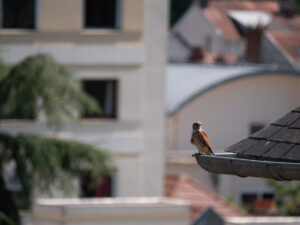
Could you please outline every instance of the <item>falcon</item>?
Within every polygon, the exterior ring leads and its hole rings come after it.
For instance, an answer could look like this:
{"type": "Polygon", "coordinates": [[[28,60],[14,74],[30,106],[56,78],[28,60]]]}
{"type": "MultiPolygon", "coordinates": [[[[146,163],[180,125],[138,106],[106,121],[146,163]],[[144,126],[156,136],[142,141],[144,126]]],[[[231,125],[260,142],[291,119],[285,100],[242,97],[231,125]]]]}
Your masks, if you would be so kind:
{"type": "Polygon", "coordinates": [[[192,129],[193,129],[191,137],[191,143],[196,146],[200,154],[204,153],[208,155],[214,155],[214,153],[213,153],[209,138],[208,137],[204,130],[202,128],[202,124],[199,122],[195,122],[194,124],[193,122],[192,129]]]}

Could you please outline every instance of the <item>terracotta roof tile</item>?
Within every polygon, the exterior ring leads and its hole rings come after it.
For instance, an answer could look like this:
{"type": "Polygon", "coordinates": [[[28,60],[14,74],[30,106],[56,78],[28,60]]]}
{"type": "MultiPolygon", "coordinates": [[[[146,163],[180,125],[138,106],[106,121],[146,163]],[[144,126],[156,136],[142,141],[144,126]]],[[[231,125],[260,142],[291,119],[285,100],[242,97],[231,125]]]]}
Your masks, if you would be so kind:
{"type": "Polygon", "coordinates": [[[188,201],[191,205],[190,216],[191,219],[195,219],[198,215],[208,207],[212,207],[215,211],[223,217],[241,216],[245,216],[246,214],[238,208],[233,205],[229,203],[221,196],[215,192],[205,187],[198,182],[192,178],[186,175],[167,175],[165,179],[165,197],[179,199],[188,201]]]}
{"type": "Polygon", "coordinates": [[[276,32],[272,31],[274,32],[268,32],[267,34],[273,38],[282,50],[283,49],[293,60],[297,61],[299,58],[299,56],[297,50],[300,46],[300,31],[287,31],[285,32],[281,31],[276,32]]]}
{"type": "Polygon", "coordinates": [[[262,11],[271,15],[279,11],[280,7],[277,1],[271,0],[262,0],[258,1],[212,1],[209,3],[210,7],[213,7],[223,11],[234,10],[257,10],[262,11]]]}
{"type": "Polygon", "coordinates": [[[291,17],[277,16],[274,17],[276,21],[288,28],[288,29],[296,31],[300,31],[300,15],[298,14],[296,14],[291,17]]]}

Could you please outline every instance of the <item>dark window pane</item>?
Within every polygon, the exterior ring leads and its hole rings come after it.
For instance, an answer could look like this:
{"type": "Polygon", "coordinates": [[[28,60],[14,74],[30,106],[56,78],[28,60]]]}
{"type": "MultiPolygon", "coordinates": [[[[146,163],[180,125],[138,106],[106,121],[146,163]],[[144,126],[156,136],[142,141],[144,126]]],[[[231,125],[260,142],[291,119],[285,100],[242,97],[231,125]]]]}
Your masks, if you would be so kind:
{"type": "Polygon", "coordinates": [[[248,193],[250,194],[242,194],[242,198],[241,199],[243,204],[248,205],[252,205],[253,201],[257,198],[257,194],[253,193],[248,193]]]}
{"type": "Polygon", "coordinates": [[[263,195],[263,199],[274,199],[274,194],[272,193],[264,193],[263,195]]]}
{"type": "Polygon", "coordinates": [[[5,28],[17,28],[30,29],[34,28],[34,24],[35,0],[2,0],[2,27],[5,28]]]}
{"type": "Polygon", "coordinates": [[[116,105],[117,101],[116,97],[117,87],[117,82],[114,80],[107,80],[103,81],[95,80],[87,80],[82,82],[84,91],[96,99],[102,110],[102,114],[89,113],[85,113],[84,112],[83,117],[88,118],[95,118],[99,117],[110,118],[115,118],[116,116],[116,105]]]}
{"type": "Polygon", "coordinates": [[[116,28],[116,16],[117,0],[85,0],[85,27],[88,28],[116,28]]]}
{"type": "Polygon", "coordinates": [[[80,181],[81,196],[84,197],[112,197],[112,177],[109,175],[104,175],[100,176],[96,182],[92,180],[92,177],[90,171],[86,171],[82,173],[80,181]]]}

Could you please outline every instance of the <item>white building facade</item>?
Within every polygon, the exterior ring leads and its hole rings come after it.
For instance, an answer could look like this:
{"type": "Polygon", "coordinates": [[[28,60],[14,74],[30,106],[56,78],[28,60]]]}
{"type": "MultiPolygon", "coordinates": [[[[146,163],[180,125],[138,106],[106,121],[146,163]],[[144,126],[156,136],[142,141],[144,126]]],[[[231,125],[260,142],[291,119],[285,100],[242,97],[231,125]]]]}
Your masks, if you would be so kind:
{"type": "MultiPolygon", "coordinates": [[[[95,96],[103,105],[104,116],[97,118],[82,118],[79,124],[67,124],[57,135],[62,138],[78,140],[95,145],[112,153],[115,162],[116,172],[113,178],[113,196],[161,196],[163,192],[164,158],[165,140],[164,136],[165,114],[164,107],[166,50],[168,11],[168,2],[159,0],[115,0],[111,1],[77,0],[25,0],[22,4],[13,9],[7,2],[3,1],[0,14],[3,15],[0,25],[0,56],[7,64],[14,64],[29,56],[39,53],[50,54],[82,81],[87,92],[95,96]],[[7,16],[10,11],[17,11],[11,17],[7,16]],[[21,17],[22,12],[25,16],[21,17]]],[[[0,130],[14,134],[21,132],[47,135],[51,132],[46,128],[44,121],[38,119],[32,120],[12,119],[14,120],[1,120],[0,130]]]]}

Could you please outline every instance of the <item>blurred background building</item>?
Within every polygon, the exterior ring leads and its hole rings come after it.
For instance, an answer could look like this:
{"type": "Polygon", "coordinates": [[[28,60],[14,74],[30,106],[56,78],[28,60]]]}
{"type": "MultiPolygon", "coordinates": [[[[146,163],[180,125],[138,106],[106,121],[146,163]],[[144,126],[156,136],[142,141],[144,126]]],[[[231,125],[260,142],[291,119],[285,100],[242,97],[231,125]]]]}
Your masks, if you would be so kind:
{"type": "MultiPolygon", "coordinates": [[[[110,151],[113,155],[116,167],[114,176],[108,179],[107,189],[101,196],[161,196],[163,192],[165,111],[164,110],[166,50],[167,36],[168,6],[167,1],[113,0],[108,1],[86,0],[35,0],[9,1],[3,0],[1,4],[0,56],[7,64],[14,64],[28,56],[39,53],[45,53],[51,55],[81,80],[85,91],[97,99],[103,110],[103,115],[83,115],[79,125],[67,125],[58,133],[59,137],[87,142],[110,151]]],[[[13,118],[1,121],[1,130],[12,133],[25,132],[39,133],[46,135],[52,132],[45,127],[42,116],[36,120],[25,121],[20,118],[13,118]]]]}
{"type": "MultiPolygon", "coordinates": [[[[255,178],[242,178],[225,175],[210,174],[198,168],[190,157],[196,150],[189,142],[192,121],[200,120],[209,136],[215,152],[222,152],[230,146],[247,137],[298,106],[300,102],[299,50],[300,42],[300,16],[296,10],[296,1],[258,0],[245,1],[207,0],[185,1],[186,10],[179,17],[171,17],[173,23],[170,29],[168,51],[169,64],[167,71],[167,103],[166,107],[167,115],[167,173],[177,174],[182,173],[188,174],[202,183],[239,204],[252,208],[256,202],[261,200],[267,202],[274,200],[275,192],[273,188],[267,185],[265,179],[255,178]]],[[[176,11],[175,2],[172,0],[174,11],[176,11]]]]}

